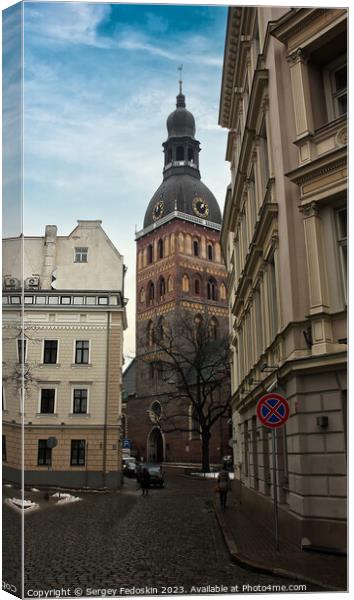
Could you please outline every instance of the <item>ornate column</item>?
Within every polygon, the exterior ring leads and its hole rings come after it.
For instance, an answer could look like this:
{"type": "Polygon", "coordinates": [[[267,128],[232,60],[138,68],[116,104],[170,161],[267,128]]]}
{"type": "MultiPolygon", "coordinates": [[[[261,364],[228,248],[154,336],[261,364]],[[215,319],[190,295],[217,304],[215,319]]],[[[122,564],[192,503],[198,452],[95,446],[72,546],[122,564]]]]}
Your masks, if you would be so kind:
{"type": "Polygon", "coordinates": [[[306,135],[313,133],[314,128],[313,123],[313,118],[310,88],[306,53],[300,48],[287,57],[290,67],[293,100],[295,117],[296,133],[298,139],[306,135]]]}
{"type": "Polygon", "coordinates": [[[319,208],[316,203],[312,203],[301,208],[304,219],[305,238],[309,285],[310,310],[312,329],[312,354],[321,354],[332,350],[333,340],[332,325],[330,317],[328,314],[329,306],[329,297],[323,234],[323,227],[319,212],[319,208]]]}

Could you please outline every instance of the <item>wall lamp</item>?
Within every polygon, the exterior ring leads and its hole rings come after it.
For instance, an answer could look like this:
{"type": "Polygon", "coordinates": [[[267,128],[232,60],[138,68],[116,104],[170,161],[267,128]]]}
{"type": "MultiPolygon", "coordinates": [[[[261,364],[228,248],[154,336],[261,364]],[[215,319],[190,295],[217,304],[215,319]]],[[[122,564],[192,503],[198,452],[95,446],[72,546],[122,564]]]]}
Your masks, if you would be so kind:
{"type": "Polygon", "coordinates": [[[316,419],[316,423],[318,427],[323,428],[327,428],[328,426],[328,416],[324,415],[325,416],[318,416],[316,419]]]}
{"type": "Polygon", "coordinates": [[[278,368],[278,367],[267,365],[269,364],[265,363],[261,365],[260,370],[262,372],[272,372],[279,369],[278,368]]]}

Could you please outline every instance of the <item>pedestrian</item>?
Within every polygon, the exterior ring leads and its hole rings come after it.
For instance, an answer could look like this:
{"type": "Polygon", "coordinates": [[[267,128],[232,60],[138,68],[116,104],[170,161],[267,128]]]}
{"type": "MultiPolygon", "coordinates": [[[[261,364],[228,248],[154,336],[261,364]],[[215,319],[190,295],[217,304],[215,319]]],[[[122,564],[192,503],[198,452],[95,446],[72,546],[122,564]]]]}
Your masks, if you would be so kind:
{"type": "Polygon", "coordinates": [[[222,509],[226,508],[227,494],[231,487],[229,474],[224,465],[223,464],[222,470],[219,472],[217,480],[218,482],[217,488],[219,493],[220,500],[220,504],[222,509]]]}
{"type": "Polygon", "coordinates": [[[143,496],[147,496],[150,484],[150,475],[148,469],[144,467],[141,474],[140,485],[141,485],[142,493],[143,496]]]}

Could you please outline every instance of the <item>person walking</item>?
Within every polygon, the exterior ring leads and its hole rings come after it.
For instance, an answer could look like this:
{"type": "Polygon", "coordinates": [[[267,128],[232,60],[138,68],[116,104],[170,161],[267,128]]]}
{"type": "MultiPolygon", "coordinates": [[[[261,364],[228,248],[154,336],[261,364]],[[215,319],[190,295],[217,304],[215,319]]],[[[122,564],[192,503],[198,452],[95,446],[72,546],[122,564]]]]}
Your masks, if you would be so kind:
{"type": "Polygon", "coordinates": [[[223,466],[221,471],[219,472],[217,480],[218,482],[218,489],[220,500],[220,504],[222,509],[225,509],[226,507],[227,494],[230,489],[231,485],[230,484],[230,479],[228,471],[225,468],[225,466],[223,466]]]}
{"type": "Polygon", "coordinates": [[[140,485],[141,485],[142,493],[143,496],[147,496],[150,484],[150,475],[148,470],[145,466],[142,471],[140,485]]]}

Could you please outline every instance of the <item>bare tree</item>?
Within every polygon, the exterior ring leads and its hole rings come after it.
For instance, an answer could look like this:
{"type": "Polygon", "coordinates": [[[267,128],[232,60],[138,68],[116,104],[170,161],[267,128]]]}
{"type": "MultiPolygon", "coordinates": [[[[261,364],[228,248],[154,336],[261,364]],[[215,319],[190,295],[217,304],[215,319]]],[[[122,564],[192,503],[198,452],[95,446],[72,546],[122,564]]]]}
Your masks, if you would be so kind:
{"type": "Polygon", "coordinates": [[[228,417],[230,410],[230,383],[229,346],[227,336],[221,337],[217,329],[217,320],[208,314],[196,315],[188,311],[179,310],[174,315],[173,324],[161,319],[151,339],[150,335],[148,353],[159,373],[162,385],[166,390],[162,404],[162,410],[158,420],[160,427],[165,433],[176,432],[194,432],[201,437],[202,451],[202,469],[205,473],[210,470],[209,448],[212,427],[219,419],[228,417]]]}

